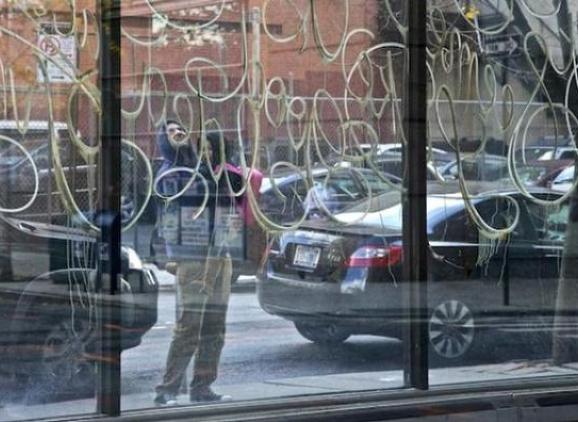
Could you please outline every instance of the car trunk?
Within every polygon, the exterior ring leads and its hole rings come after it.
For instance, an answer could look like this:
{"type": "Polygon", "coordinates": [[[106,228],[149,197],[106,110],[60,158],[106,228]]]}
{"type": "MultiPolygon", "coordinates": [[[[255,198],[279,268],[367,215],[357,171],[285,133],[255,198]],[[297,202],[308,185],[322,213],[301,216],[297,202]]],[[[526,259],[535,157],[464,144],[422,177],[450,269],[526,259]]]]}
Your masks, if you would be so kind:
{"type": "Polygon", "coordinates": [[[348,262],[353,253],[363,245],[377,245],[385,247],[391,242],[398,242],[402,235],[398,230],[390,229],[375,230],[377,228],[357,225],[349,226],[343,226],[325,221],[311,221],[306,224],[303,229],[283,234],[278,242],[274,247],[271,256],[272,269],[275,274],[316,282],[329,282],[336,283],[344,278],[348,269],[348,262]]]}

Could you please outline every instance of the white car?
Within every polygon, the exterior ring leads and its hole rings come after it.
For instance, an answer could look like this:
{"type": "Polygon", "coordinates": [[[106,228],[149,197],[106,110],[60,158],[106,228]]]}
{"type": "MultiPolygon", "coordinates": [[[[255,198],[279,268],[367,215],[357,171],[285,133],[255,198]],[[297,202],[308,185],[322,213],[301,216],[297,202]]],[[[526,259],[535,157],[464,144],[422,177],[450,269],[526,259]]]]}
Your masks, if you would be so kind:
{"type": "Polygon", "coordinates": [[[578,149],[574,146],[565,146],[561,147],[553,148],[543,153],[539,158],[538,156],[538,161],[561,160],[566,160],[575,159],[578,154],[578,149]]]}
{"type": "MultiPolygon", "coordinates": [[[[372,149],[375,151],[377,156],[389,154],[393,155],[397,154],[401,155],[403,151],[403,145],[400,143],[396,143],[374,144],[365,143],[363,144],[359,144],[359,148],[364,154],[372,151],[372,149]]],[[[434,161],[438,158],[445,158],[449,156],[448,161],[451,157],[448,152],[439,148],[435,148],[431,147],[433,148],[428,148],[428,153],[431,152],[434,161]]]]}
{"type": "Polygon", "coordinates": [[[575,166],[570,166],[562,171],[552,182],[551,189],[556,191],[563,192],[567,192],[572,186],[574,182],[575,174],[575,166]]]}

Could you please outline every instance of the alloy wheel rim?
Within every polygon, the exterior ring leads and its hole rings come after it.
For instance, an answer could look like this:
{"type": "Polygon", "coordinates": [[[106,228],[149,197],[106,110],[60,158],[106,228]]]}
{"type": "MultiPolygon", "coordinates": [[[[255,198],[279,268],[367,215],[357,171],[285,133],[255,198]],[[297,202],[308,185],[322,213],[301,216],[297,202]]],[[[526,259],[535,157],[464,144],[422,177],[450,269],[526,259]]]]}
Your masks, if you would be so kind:
{"type": "Polygon", "coordinates": [[[473,343],[475,326],[473,314],[469,308],[461,302],[456,300],[449,300],[438,305],[432,313],[429,323],[429,337],[430,343],[437,354],[447,359],[457,358],[464,355],[473,343]]]}

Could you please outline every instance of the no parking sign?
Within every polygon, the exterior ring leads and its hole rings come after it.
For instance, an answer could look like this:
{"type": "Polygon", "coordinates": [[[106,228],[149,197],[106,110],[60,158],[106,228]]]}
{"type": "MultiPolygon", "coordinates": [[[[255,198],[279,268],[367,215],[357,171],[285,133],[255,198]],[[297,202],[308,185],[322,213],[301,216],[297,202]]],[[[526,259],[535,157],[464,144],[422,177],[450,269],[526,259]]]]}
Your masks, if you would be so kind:
{"type": "MultiPolygon", "coordinates": [[[[63,36],[55,34],[48,34],[42,33],[38,35],[38,47],[43,52],[46,57],[45,63],[47,69],[48,81],[52,83],[70,83],[72,80],[70,76],[75,74],[75,71],[77,58],[75,36],[63,36]]],[[[39,82],[44,82],[44,77],[40,68],[38,68],[37,78],[39,82]]]]}

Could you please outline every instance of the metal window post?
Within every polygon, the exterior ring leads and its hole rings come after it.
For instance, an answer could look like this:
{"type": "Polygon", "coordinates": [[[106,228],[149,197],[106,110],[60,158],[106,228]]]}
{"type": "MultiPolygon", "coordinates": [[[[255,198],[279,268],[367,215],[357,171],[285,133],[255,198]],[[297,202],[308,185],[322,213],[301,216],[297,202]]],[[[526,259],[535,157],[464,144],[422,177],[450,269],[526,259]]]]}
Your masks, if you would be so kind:
{"type": "MultiPolygon", "coordinates": [[[[251,62],[251,90],[250,94],[253,101],[259,102],[259,95],[265,95],[261,91],[262,76],[260,67],[261,61],[261,26],[262,20],[261,9],[258,7],[252,7],[250,14],[250,18],[252,33],[251,62]]],[[[260,136],[261,131],[260,114],[257,113],[252,115],[250,119],[247,116],[245,122],[253,121],[253,125],[252,129],[248,127],[246,132],[251,139],[250,150],[252,154],[257,154],[260,152],[255,150],[254,146],[260,136]]],[[[259,160],[258,165],[265,165],[259,160]]]]}
{"type": "Polygon", "coordinates": [[[251,94],[256,101],[260,93],[260,72],[259,65],[261,62],[261,38],[260,34],[261,22],[261,11],[259,7],[252,7],[250,16],[252,29],[252,57],[251,61],[252,71],[252,90],[251,94]]]}
{"type": "Polygon", "coordinates": [[[428,268],[427,264],[428,252],[426,197],[427,193],[426,177],[427,101],[426,35],[427,0],[411,0],[407,2],[408,30],[407,36],[408,68],[407,89],[404,104],[404,128],[408,142],[404,150],[404,164],[407,170],[404,183],[405,192],[403,196],[403,273],[408,295],[408,329],[404,344],[406,348],[405,353],[404,380],[407,387],[421,389],[428,389],[428,336],[427,329],[428,319],[427,286],[428,268]]]}
{"type": "Polygon", "coordinates": [[[110,416],[120,415],[120,401],[121,391],[120,384],[121,334],[118,328],[121,320],[119,279],[121,274],[121,230],[120,209],[121,175],[120,155],[121,151],[121,65],[120,0],[102,0],[100,8],[101,24],[100,39],[102,47],[100,61],[101,114],[100,165],[100,210],[98,214],[98,224],[100,229],[99,250],[99,276],[98,281],[100,322],[102,339],[101,356],[98,367],[97,411],[110,416]]]}

